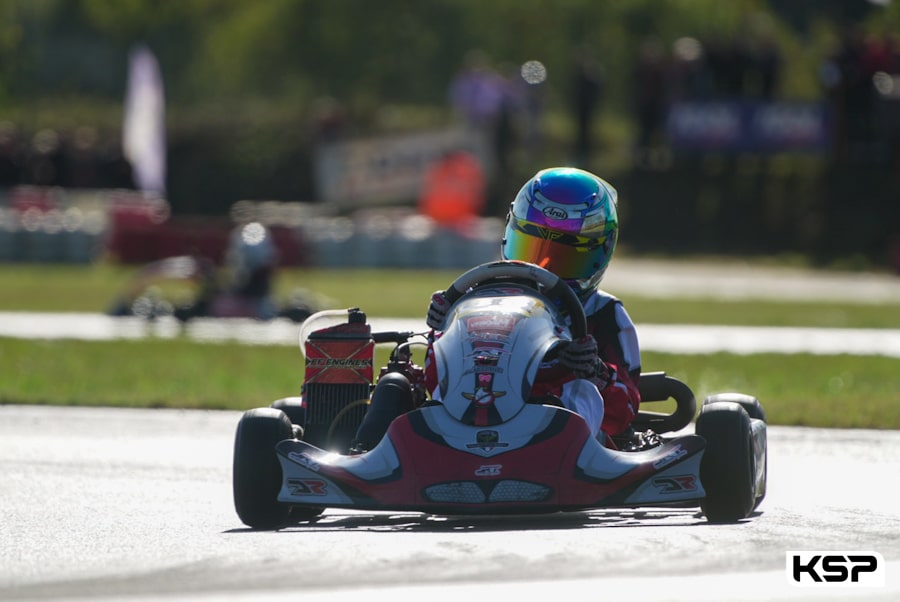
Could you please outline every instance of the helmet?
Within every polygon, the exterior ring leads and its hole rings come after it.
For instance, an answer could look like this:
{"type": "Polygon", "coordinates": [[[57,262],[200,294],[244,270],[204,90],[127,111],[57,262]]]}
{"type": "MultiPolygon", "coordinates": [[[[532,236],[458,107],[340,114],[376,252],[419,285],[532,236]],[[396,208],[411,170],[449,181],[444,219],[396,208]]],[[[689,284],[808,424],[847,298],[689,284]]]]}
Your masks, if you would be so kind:
{"type": "Polygon", "coordinates": [[[250,222],[243,225],[232,233],[229,250],[236,265],[240,269],[251,271],[272,265],[275,259],[275,247],[269,230],[261,222],[250,222]]]}
{"type": "Polygon", "coordinates": [[[586,171],[575,168],[550,168],[539,172],[523,186],[511,206],[501,247],[502,259],[524,261],[538,265],[552,272],[567,282],[582,299],[595,290],[601,280],[614,252],[618,232],[617,193],[609,183],[586,171]]]}

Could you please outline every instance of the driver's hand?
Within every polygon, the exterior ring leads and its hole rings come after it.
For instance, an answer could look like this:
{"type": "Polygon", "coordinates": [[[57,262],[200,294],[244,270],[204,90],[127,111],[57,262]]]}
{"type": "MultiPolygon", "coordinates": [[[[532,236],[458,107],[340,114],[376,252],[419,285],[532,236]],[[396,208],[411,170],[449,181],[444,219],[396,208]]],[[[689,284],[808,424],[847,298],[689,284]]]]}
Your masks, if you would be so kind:
{"type": "Polygon", "coordinates": [[[433,293],[429,306],[426,318],[426,323],[429,328],[436,330],[442,330],[450,305],[446,297],[445,292],[440,290],[433,293]]]}
{"type": "Polygon", "coordinates": [[[591,379],[597,376],[601,371],[602,363],[598,356],[598,346],[594,337],[589,334],[585,336],[567,343],[559,353],[559,362],[574,373],[577,378],[591,379]]]}

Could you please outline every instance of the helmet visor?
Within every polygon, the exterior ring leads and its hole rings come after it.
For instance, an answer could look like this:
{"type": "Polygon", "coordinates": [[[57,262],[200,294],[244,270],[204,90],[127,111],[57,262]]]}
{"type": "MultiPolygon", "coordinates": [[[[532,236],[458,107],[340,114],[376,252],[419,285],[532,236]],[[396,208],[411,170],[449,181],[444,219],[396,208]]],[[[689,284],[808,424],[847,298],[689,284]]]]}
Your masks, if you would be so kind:
{"type": "Polygon", "coordinates": [[[513,259],[533,263],[550,271],[565,280],[582,280],[589,279],[607,266],[615,241],[614,232],[609,235],[590,238],[557,232],[527,221],[517,219],[512,217],[507,227],[504,253],[505,259],[513,259]]]}

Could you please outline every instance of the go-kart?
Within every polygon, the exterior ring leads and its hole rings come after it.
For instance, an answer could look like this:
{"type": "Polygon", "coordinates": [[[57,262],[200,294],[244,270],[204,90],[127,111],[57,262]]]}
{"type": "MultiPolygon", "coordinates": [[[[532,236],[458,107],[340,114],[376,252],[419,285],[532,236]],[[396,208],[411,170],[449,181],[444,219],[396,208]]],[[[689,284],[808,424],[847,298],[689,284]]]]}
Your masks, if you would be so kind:
{"type": "Polygon", "coordinates": [[[208,259],[191,256],[177,256],[161,259],[147,264],[134,275],[106,313],[112,316],[135,316],[150,320],[171,315],[181,322],[187,322],[194,318],[249,318],[263,320],[275,318],[285,318],[297,323],[302,322],[316,311],[311,295],[301,289],[294,290],[287,302],[279,306],[267,295],[250,295],[228,290],[221,282],[216,266],[208,259]]]}
{"type": "Polygon", "coordinates": [[[441,336],[432,342],[440,385],[439,403],[425,394],[423,369],[412,361],[412,346],[426,343],[426,333],[373,332],[359,309],[316,313],[303,324],[300,337],[307,364],[302,393],[244,413],[236,429],[233,464],[233,501],[241,522],[255,529],[272,529],[288,523],[314,519],[328,507],[376,511],[414,511],[442,515],[543,513],[619,507],[698,506],[710,522],[733,522],[749,517],[765,496],[767,467],[766,421],[763,409],[756,398],[731,392],[711,396],[702,404],[693,433],[685,432],[697,413],[694,394],[686,384],[661,372],[642,374],[639,384],[644,403],[633,427],[655,431],[657,445],[628,451],[599,443],[580,416],[549,400],[529,400],[529,392],[541,361],[587,331],[584,310],[571,288],[551,273],[528,263],[503,261],[481,265],[461,275],[445,292],[451,304],[441,336]],[[350,454],[350,443],[365,414],[374,383],[400,373],[417,407],[392,420],[385,436],[370,451],[350,454]],[[389,361],[374,380],[373,358],[376,344],[394,344],[389,361]],[[673,412],[643,410],[649,404],[675,400],[673,412]]]}

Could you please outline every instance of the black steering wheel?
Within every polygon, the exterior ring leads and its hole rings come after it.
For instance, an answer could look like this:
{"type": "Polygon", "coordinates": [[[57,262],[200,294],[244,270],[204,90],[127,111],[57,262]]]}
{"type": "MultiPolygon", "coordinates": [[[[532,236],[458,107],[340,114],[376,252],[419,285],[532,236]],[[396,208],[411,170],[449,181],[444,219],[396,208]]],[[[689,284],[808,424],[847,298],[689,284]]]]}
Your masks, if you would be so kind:
{"type": "Polygon", "coordinates": [[[543,287],[540,293],[552,301],[560,301],[561,307],[568,315],[571,321],[570,330],[574,341],[587,335],[586,317],[583,306],[574,291],[567,283],[551,272],[534,264],[518,261],[505,260],[482,264],[471,269],[460,276],[444,291],[448,303],[452,305],[471,289],[488,284],[498,284],[511,281],[527,281],[543,287]]]}

